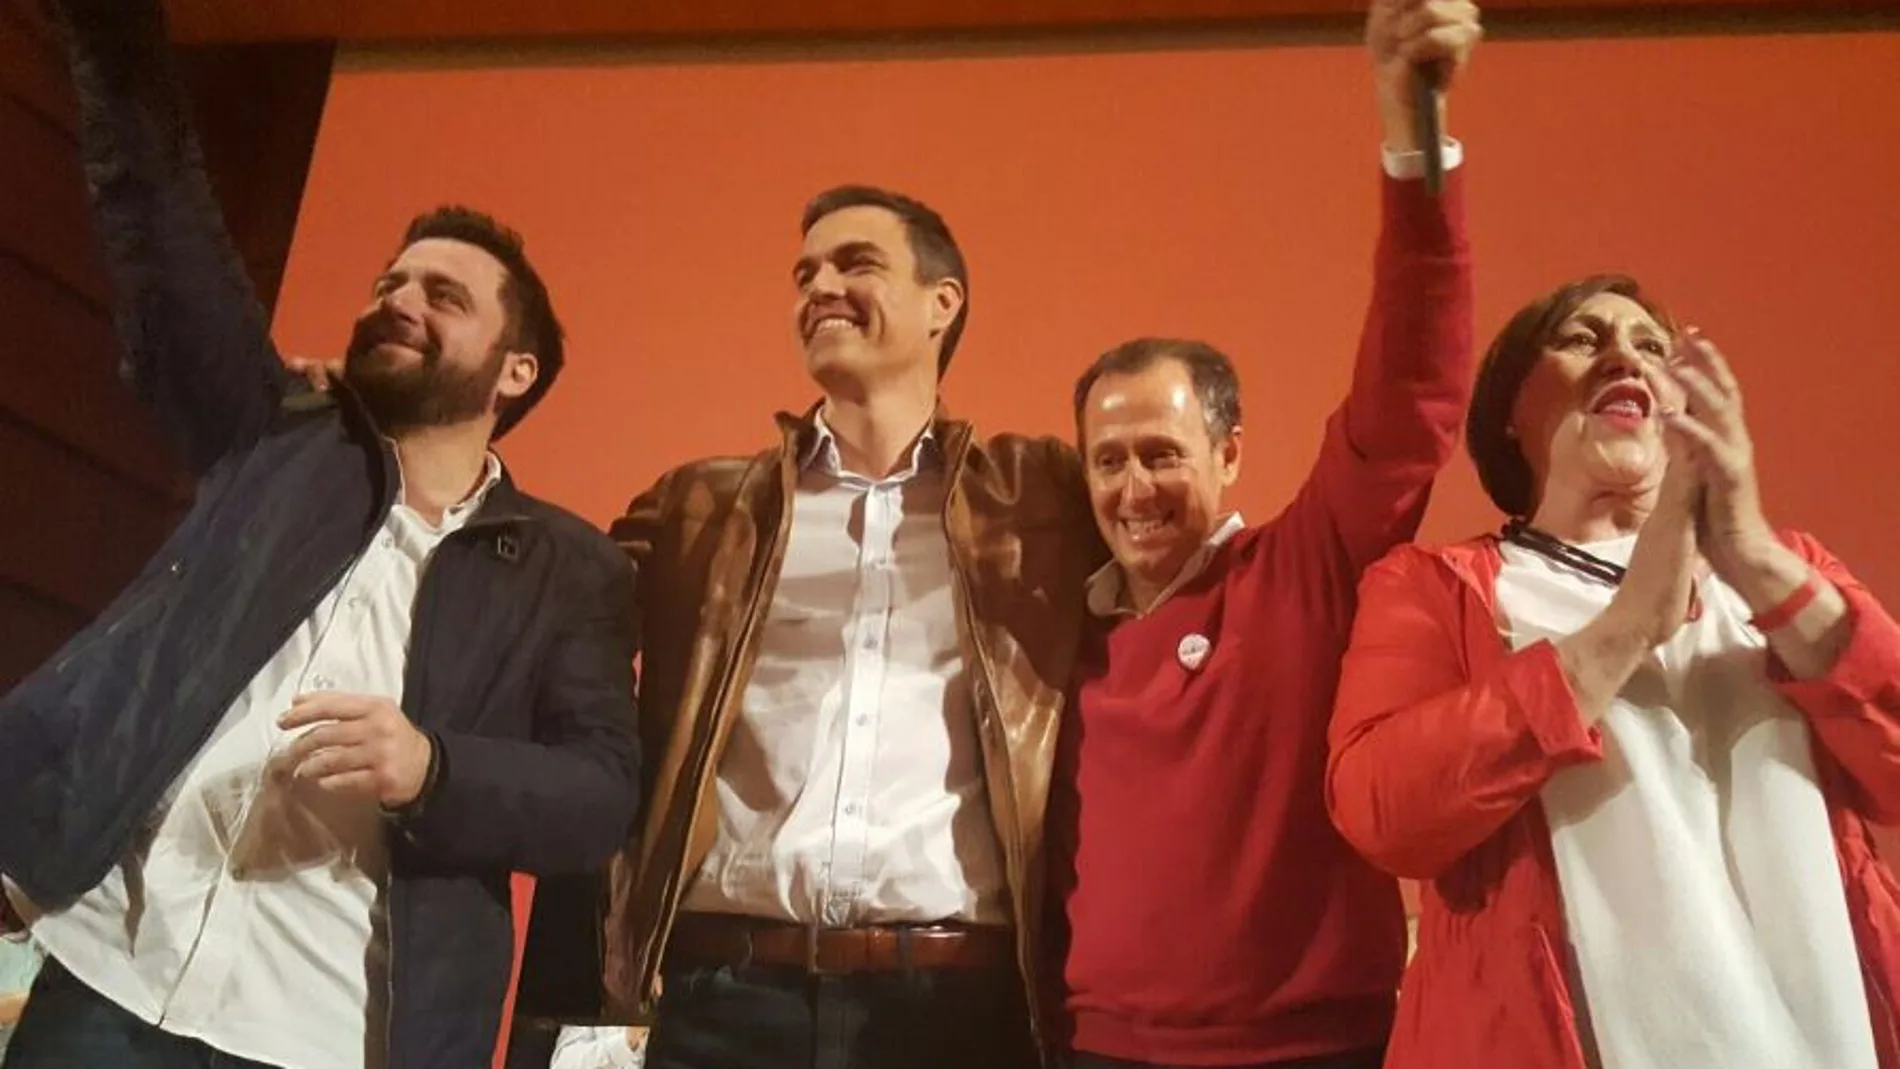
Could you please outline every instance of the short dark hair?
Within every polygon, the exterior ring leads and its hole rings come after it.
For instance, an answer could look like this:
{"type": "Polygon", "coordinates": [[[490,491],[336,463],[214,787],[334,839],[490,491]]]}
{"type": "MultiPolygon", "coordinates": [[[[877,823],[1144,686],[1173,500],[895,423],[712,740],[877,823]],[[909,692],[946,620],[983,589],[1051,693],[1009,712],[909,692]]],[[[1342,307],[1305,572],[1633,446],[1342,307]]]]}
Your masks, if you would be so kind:
{"type": "Polygon", "coordinates": [[[489,215],[464,206],[446,204],[414,217],[405,232],[401,246],[405,249],[421,240],[442,239],[457,241],[480,248],[498,260],[506,271],[500,295],[507,318],[501,343],[513,351],[532,353],[537,359],[539,376],[524,394],[501,407],[492,437],[499,439],[519,423],[552,387],[564,364],[564,330],[556,317],[546,285],[525,255],[525,243],[520,234],[489,215]]]}
{"type": "Polygon", "coordinates": [[[1146,337],[1124,342],[1100,355],[1076,381],[1073,397],[1073,408],[1078,440],[1082,437],[1083,416],[1091,390],[1100,379],[1108,375],[1137,374],[1163,360],[1175,360],[1187,368],[1192,386],[1203,407],[1205,421],[1210,437],[1218,441],[1228,437],[1241,423],[1240,381],[1229,357],[1211,345],[1198,340],[1154,337],[1146,337]]]}
{"type": "Polygon", "coordinates": [[[1634,278],[1619,274],[1597,274],[1567,282],[1523,307],[1507,323],[1492,342],[1477,371],[1465,429],[1466,445],[1484,489],[1495,505],[1508,516],[1528,518],[1535,509],[1539,493],[1532,470],[1511,427],[1513,412],[1524,383],[1557,331],[1584,303],[1602,294],[1625,296],[1642,307],[1667,330],[1675,326],[1661,306],[1648,297],[1634,278]]]}
{"type": "Polygon", "coordinates": [[[929,206],[911,197],[868,185],[843,185],[823,191],[806,203],[801,220],[801,234],[807,234],[821,218],[852,207],[876,207],[892,212],[902,221],[916,266],[916,280],[930,284],[949,277],[957,281],[963,292],[963,303],[954,319],[944,332],[938,358],[938,376],[940,380],[947,371],[968,318],[970,302],[969,278],[965,260],[944,219],[929,206]]]}

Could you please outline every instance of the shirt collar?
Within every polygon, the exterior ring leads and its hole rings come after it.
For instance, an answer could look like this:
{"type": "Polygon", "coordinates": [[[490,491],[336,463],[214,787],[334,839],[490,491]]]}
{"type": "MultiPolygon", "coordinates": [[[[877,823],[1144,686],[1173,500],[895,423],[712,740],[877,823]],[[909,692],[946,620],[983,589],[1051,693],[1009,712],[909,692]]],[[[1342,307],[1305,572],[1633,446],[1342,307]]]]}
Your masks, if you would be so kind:
{"type": "MultiPolygon", "coordinates": [[[[500,482],[503,474],[503,467],[497,454],[491,450],[484,453],[483,477],[473,490],[459,502],[444,511],[444,526],[458,524],[482,505],[490,491],[500,482]]],[[[406,477],[403,469],[400,451],[395,449],[393,440],[389,440],[397,471],[397,492],[395,500],[401,503],[406,487],[406,477]]]]}
{"type": "Polygon", "coordinates": [[[503,469],[500,459],[494,452],[489,451],[484,454],[484,471],[482,480],[472,492],[461,502],[447,510],[449,514],[459,517],[466,516],[482,505],[490,492],[502,479],[503,469]]]}
{"type": "Polygon", "coordinates": [[[912,446],[907,467],[882,479],[875,479],[844,470],[835,435],[825,420],[821,409],[813,413],[812,432],[800,453],[798,463],[800,470],[816,470],[829,476],[856,478],[871,482],[902,482],[914,477],[926,464],[940,457],[934,423],[926,425],[912,446]]]}
{"type": "MultiPolygon", "coordinates": [[[[1111,561],[1091,575],[1087,583],[1087,605],[1091,614],[1100,617],[1137,616],[1146,614],[1135,609],[1128,592],[1125,573],[1117,562],[1111,561]]],[[[1146,611],[1150,613],[1203,571],[1215,553],[1246,525],[1238,511],[1228,514],[1207,539],[1184,564],[1176,576],[1160,593],[1146,611]]]]}

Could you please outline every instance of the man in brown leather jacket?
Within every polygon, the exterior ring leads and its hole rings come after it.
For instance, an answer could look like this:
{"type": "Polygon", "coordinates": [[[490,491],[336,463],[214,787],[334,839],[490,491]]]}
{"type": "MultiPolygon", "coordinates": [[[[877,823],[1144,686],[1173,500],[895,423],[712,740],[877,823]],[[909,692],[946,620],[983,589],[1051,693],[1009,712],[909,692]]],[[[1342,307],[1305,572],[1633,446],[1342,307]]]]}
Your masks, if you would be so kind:
{"type": "Polygon", "coordinates": [[[979,437],[940,409],[937,389],[963,327],[969,285],[961,254],[942,219],[920,202],[881,190],[847,186],[818,195],[804,212],[795,327],[822,400],[800,416],[780,415],[778,442],[754,457],[701,460],[672,471],[634,501],[613,532],[639,565],[644,639],[641,729],[653,771],[641,834],[616,871],[606,950],[610,1000],[641,1008],[664,990],[646,1058],[650,1069],[882,1066],[1006,1069],[1037,1063],[1033,1002],[1042,900],[1042,821],[1061,708],[1081,629],[1084,581],[1101,560],[1074,451],[1054,438],[979,437]]]}

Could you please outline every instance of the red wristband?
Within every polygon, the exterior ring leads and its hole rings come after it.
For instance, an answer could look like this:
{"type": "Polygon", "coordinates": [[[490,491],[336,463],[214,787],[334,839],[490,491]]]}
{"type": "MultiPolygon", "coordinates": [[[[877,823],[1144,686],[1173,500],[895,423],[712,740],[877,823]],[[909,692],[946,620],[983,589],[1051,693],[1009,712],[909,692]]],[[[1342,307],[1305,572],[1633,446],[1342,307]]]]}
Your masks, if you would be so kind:
{"type": "Polygon", "coordinates": [[[1751,621],[1752,626],[1761,633],[1768,634],[1787,626],[1807,607],[1813,602],[1820,592],[1819,582],[1814,572],[1810,569],[1803,583],[1780,603],[1768,610],[1755,616],[1751,621]]]}

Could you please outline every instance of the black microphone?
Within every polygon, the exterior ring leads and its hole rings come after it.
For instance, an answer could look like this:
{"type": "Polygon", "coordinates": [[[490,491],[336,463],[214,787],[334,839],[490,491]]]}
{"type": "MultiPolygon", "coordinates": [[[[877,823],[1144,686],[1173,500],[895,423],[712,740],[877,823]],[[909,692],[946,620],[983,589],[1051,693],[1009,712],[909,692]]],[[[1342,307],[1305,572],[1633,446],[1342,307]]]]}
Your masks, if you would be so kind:
{"type": "Polygon", "coordinates": [[[1415,134],[1424,155],[1424,178],[1428,192],[1435,196],[1441,192],[1444,179],[1443,135],[1439,105],[1443,79],[1442,69],[1437,62],[1417,64],[1413,101],[1415,134]]]}

